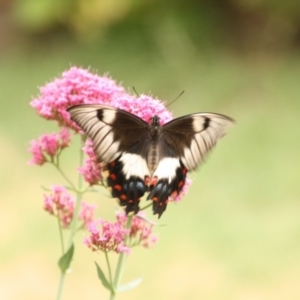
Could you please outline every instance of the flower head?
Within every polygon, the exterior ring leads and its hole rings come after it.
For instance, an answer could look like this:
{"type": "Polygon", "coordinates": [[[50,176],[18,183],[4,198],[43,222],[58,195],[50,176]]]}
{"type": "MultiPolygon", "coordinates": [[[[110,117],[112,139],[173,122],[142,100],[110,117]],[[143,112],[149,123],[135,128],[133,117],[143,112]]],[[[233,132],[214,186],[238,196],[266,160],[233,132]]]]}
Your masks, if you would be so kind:
{"type": "MultiPolygon", "coordinates": [[[[145,213],[141,211],[137,214],[133,216],[129,234],[130,238],[130,244],[131,246],[140,245],[147,248],[156,243],[158,239],[158,237],[152,233],[153,225],[153,224],[149,222],[146,218],[145,213]]],[[[124,227],[127,221],[127,217],[125,213],[123,212],[118,212],[116,216],[117,219],[124,227]]]]}
{"type": "Polygon", "coordinates": [[[162,102],[149,96],[143,95],[136,97],[128,94],[122,86],[116,84],[116,82],[107,76],[99,76],[81,68],[71,67],[70,69],[62,73],[61,77],[57,78],[40,88],[40,95],[31,101],[31,105],[40,116],[48,120],[56,120],[60,126],[70,127],[78,131],[76,124],[70,120],[70,116],[66,109],[72,106],[82,104],[104,104],[123,109],[136,115],[148,122],[151,116],[155,114],[159,116],[163,124],[172,119],[171,113],[165,107],[162,102]]]}
{"type": "Polygon", "coordinates": [[[113,251],[117,253],[125,252],[129,254],[130,250],[125,244],[125,237],[129,234],[129,230],[123,227],[121,223],[119,222],[112,223],[102,219],[98,219],[90,224],[88,229],[90,234],[89,237],[85,238],[84,242],[88,247],[94,251],[99,251],[108,252],[113,251]]]}
{"type": "Polygon", "coordinates": [[[145,122],[149,122],[151,118],[155,115],[159,116],[161,124],[161,126],[172,119],[172,114],[168,111],[164,105],[160,100],[152,98],[151,96],[143,95],[138,96],[140,97],[135,97],[127,94],[123,94],[115,98],[113,98],[110,104],[112,106],[124,110],[133,114],[139,117],[145,121],[145,122]]]}
{"type": "Polygon", "coordinates": [[[140,212],[132,217],[132,222],[129,229],[126,228],[127,218],[128,218],[124,212],[116,212],[116,222],[112,223],[102,219],[98,219],[97,221],[91,222],[89,228],[88,228],[90,235],[84,239],[84,243],[91,249],[94,251],[99,251],[108,252],[113,251],[117,253],[125,252],[125,253],[129,254],[130,248],[137,245],[141,245],[147,248],[156,243],[158,239],[158,237],[152,233],[153,224],[146,220],[144,212],[140,212]],[[125,245],[125,240],[128,235],[129,239],[129,244],[125,245]]]}
{"type": "Polygon", "coordinates": [[[69,146],[70,142],[70,136],[69,132],[67,128],[62,127],[59,133],[45,134],[41,136],[38,140],[31,140],[30,145],[29,152],[31,152],[33,156],[29,163],[29,164],[34,165],[42,165],[46,162],[53,159],[56,156],[60,154],[61,150],[69,146]]]}
{"type": "Polygon", "coordinates": [[[50,120],[55,120],[61,125],[74,128],[74,124],[70,119],[69,113],[65,110],[71,106],[81,104],[103,104],[108,102],[113,98],[124,93],[124,88],[116,84],[115,81],[105,76],[100,77],[84,69],[75,67],[71,67],[70,69],[62,73],[61,77],[56,79],[40,88],[40,96],[32,100],[30,104],[34,107],[37,113],[44,118],[50,120]]]}
{"type": "MultiPolygon", "coordinates": [[[[51,186],[51,193],[47,195],[44,195],[44,209],[50,214],[57,217],[60,221],[63,228],[68,228],[72,221],[74,213],[74,209],[75,203],[74,199],[68,192],[65,187],[56,185],[51,186]]],[[[81,203],[81,210],[79,214],[79,218],[82,222],[82,226],[79,228],[87,228],[92,222],[94,218],[94,211],[96,206],[88,204],[83,201],[81,203]]]]}
{"type": "Polygon", "coordinates": [[[59,218],[62,226],[63,228],[67,228],[70,224],[72,220],[74,211],[74,200],[63,186],[52,186],[50,195],[44,195],[44,209],[50,213],[50,214],[55,216],[59,218]]]}
{"type": "Polygon", "coordinates": [[[93,142],[89,139],[87,139],[85,144],[83,148],[84,153],[87,155],[87,159],[85,161],[83,166],[78,168],[79,174],[80,172],[83,176],[85,181],[91,185],[97,184],[102,178],[101,166],[100,165],[97,157],[94,151],[94,149],[93,142]]]}
{"type": "Polygon", "coordinates": [[[95,205],[87,204],[87,203],[82,201],[81,204],[81,210],[79,214],[79,219],[82,220],[84,229],[85,228],[88,229],[90,224],[94,221],[94,212],[96,208],[96,206],[95,205]]]}

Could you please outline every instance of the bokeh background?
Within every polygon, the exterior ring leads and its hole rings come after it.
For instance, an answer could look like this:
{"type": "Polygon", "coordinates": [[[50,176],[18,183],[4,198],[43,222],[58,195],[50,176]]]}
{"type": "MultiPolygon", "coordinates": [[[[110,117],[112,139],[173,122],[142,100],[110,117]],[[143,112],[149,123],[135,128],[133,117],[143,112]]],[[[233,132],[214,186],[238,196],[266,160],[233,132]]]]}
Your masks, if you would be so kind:
{"type": "MultiPolygon", "coordinates": [[[[219,144],[205,165],[191,175],[194,182],[187,196],[178,205],[170,205],[160,221],[164,226],[155,228],[160,240],[153,250],[134,249],[128,260],[124,283],[143,275],[143,283],[133,290],[119,295],[116,299],[176,299],[229,300],[300,299],[300,95],[300,2],[292,0],[189,0],[185,1],[137,0],[72,0],[64,1],[42,0],[2,0],[0,10],[0,154],[1,175],[0,204],[0,299],[55,299],[60,273],[56,264],[60,253],[59,238],[55,219],[48,216],[42,209],[43,191],[41,187],[64,182],[50,166],[32,167],[27,165],[29,141],[46,132],[58,131],[55,125],[39,118],[28,104],[38,93],[38,88],[73,65],[91,69],[100,75],[107,73],[128,88],[135,87],[139,93],[150,93],[165,101],[171,101],[184,89],[184,93],[170,108],[176,116],[199,111],[215,111],[236,118],[237,124],[219,144]]],[[[77,235],[77,247],[72,272],[66,279],[64,299],[108,299],[108,294],[97,280],[94,259],[103,264],[103,257],[94,255],[81,243],[84,233],[77,235]]],[[[98,204],[97,214],[112,216],[115,202],[92,195],[90,201],[98,204]]],[[[65,164],[72,177],[79,154],[71,149],[65,157],[65,164]]]]}

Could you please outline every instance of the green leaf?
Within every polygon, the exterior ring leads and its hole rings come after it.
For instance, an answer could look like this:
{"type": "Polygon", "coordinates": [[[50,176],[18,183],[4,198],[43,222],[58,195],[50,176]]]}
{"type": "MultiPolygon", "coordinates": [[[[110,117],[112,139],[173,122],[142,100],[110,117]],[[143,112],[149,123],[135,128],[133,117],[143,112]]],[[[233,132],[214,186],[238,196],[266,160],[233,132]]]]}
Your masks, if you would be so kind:
{"type": "Polygon", "coordinates": [[[124,285],[122,285],[118,287],[117,288],[117,292],[122,292],[130,290],[134,288],[141,283],[142,279],[142,277],[140,277],[135,280],[124,285]]]}
{"type": "Polygon", "coordinates": [[[74,244],[72,244],[70,248],[69,248],[67,252],[62,255],[58,262],[58,265],[62,273],[66,273],[66,272],[69,268],[73,257],[74,251],[74,244]]]}
{"type": "Polygon", "coordinates": [[[95,263],[97,270],[98,277],[102,283],[103,286],[109,290],[111,291],[109,292],[115,293],[113,288],[106,278],[104,274],[99,265],[95,262],[95,263]]]}

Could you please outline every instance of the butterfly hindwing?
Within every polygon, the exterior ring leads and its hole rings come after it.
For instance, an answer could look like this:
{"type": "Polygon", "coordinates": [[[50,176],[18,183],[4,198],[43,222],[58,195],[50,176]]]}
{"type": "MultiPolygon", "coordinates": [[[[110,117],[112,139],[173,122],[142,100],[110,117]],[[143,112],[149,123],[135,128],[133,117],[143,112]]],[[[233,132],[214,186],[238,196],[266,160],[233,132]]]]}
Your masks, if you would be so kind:
{"type": "Polygon", "coordinates": [[[126,206],[126,214],[132,211],[136,214],[139,210],[139,206],[140,198],[144,195],[148,188],[146,186],[144,178],[150,175],[149,173],[146,162],[142,157],[135,154],[125,153],[114,161],[107,164],[107,169],[109,173],[107,180],[108,185],[112,190],[112,196],[118,198],[121,206],[126,206]]]}
{"type": "Polygon", "coordinates": [[[185,183],[186,178],[187,170],[180,160],[175,157],[164,157],[159,163],[157,168],[152,176],[152,180],[149,187],[150,191],[147,200],[151,199],[153,202],[153,213],[158,214],[159,218],[165,210],[170,197],[174,198],[179,195],[185,183]]]}

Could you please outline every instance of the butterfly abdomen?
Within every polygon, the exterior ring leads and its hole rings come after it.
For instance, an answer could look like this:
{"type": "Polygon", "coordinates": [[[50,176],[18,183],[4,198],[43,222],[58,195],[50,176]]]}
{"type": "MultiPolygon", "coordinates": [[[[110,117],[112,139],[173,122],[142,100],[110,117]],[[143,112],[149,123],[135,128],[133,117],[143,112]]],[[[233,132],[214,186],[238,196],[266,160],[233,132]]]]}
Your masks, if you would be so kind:
{"type": "Polygon", "coordinates": [[[149,169],[152,174],[153,172],[157,166],[158,162],[157,156],[158,157],[157,145],[151,145],[149,151],[147,159],[147,164],[149,169]]]}
{"type": "Polygon", "coordinates": [[[150,121],[148,138],[149,140],[149,147],[147,155],[147,164],[149,169],[152,175],[155,170],[156,169],[160,159],[159,144],[159,140],[161,132],[161,128],[159,122],[159,117],[155,116],[150,121]]]}

